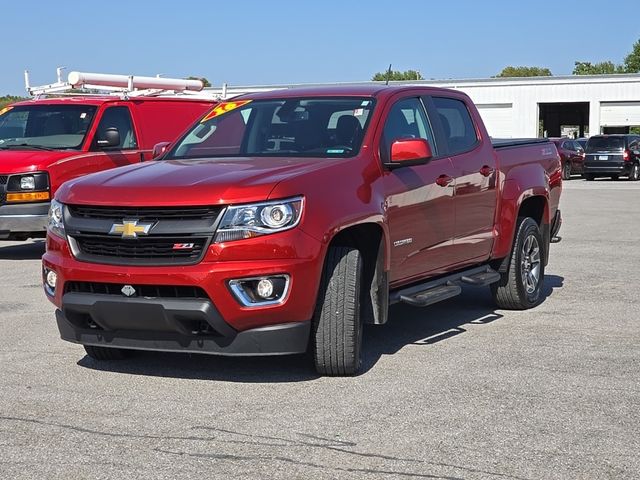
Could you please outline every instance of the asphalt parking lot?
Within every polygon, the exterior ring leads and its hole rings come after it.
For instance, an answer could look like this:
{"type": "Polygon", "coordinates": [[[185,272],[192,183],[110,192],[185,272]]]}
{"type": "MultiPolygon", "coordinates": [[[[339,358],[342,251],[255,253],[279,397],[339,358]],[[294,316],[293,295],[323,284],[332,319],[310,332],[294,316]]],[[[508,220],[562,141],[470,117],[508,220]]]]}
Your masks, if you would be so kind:
{"type": "Polygon", "coordinates": [[[365,372],[356,378],[319,378],[301,357],[246,359],[143,353],[124,361],[98,364],[84,355],[82,347],[59,341],[52,310],[40,288],[41,243],[0,243],[0,479],[197,478],[301,478],[592,479],[640,478],[640,302],[637,291],[640,280],[640,182],[584,181],[577,178],[566,183],[561,206],[564,214],[563,242],[553,245],[546,277],[545,301],[536,309],[520,313],[493,309],[488,289],[467,289],[462,296],[424,310],[394,306],[388,326],[365,329],[365,372]]]}

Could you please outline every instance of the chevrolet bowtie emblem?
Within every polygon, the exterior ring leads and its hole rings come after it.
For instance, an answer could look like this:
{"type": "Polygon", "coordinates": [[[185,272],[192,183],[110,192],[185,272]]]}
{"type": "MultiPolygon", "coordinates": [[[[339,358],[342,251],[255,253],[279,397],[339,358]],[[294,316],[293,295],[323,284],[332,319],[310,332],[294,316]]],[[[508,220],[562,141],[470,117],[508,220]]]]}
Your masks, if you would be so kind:
{"type": "Polygon", "coordinates": [[[154,223],[138,223],[138,219],[133,219],[129,220],[125,220],[121,223],[117,223],[113,224],[109,232],[110,235],[120,235],[124,238],[136,238],[140,235],[147,235],[152,227],[154,223]]]}

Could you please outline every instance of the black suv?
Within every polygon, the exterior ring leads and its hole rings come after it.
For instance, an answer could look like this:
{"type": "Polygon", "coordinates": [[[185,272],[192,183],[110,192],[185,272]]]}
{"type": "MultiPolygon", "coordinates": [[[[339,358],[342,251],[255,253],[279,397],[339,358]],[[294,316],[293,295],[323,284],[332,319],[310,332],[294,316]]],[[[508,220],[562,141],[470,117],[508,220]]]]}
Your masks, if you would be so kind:
{"type": "Polygon", "coordinates": [[[636,181],[640,179],[640,135],[599,135],[589,138],[586,148],[585,157],[583,165],[583,176],[588,180],[593,180],[597,177],[610,177],[615,180],[622,176],[627,176],[629,180],[636,181]]]}

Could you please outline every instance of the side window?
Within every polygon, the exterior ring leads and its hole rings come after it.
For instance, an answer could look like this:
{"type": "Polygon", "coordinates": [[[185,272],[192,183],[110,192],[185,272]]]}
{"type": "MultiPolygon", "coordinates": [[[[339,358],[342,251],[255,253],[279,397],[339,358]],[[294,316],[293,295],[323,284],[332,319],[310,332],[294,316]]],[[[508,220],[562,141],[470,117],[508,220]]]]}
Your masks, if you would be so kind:
{"type": "Polygon", "coordinates": [[[110,128],[116,128],[120,136],[120,143],[118,147],[112,147],[115,149],[137,149],[138,145],[129,110],[127,106],[117,106],[107,108],[103,114],[97,129],[96,140],[104,139],[106,130],[110,128]]]}
{"type": "Polygon", "coordinates": [[[629,144],[629,149],[633,151],[638,151],[640,148],[640,139],[633,139],[629,144]]]}
{"type": "Polygon", "coordinates": [[[476,130],[468,110],[464,102],[453,98],[433,97],[433,102],[441,123],[444,135],[447,140],[449,147],[449,155],[455,155],[470,150],[478,142],[476,130]]]}
{"type": "Polygon", "coordinates": [[[410,98],[401,100],[394,104],[389,113],[384,127],[381,144],[381,157],[384,162],[388,162],[392,143],[396,140],[410,138],[421,138],[428,141],[435,156],[437,156],[436,148],[431,127],[424,112],[421,101],[417,98],[410,98]]]}

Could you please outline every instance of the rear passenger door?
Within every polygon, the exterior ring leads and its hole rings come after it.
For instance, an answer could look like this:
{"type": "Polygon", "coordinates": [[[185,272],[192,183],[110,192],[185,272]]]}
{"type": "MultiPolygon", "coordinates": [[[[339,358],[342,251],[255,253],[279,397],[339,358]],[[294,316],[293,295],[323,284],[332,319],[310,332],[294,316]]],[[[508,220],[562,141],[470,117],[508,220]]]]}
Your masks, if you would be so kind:
{"type": "Polygon", "coordinates": [[[385,121],[380,139],[380,156],[383,163],[389,162],[391,145],[394,141],[405,138],[424,138],[430,143],[434,157],[424,165],[406,166],[385,170],[383,181],[386,194],[385,207],[391,242],[391,282],[408,282],[415,278],[419,278],[427,272],[442,273],[452,261],[451,255],[455,216],[453,200],[454,196],[453,169],[448,156],[441,154],[435,141],[432,128],[426,116],[422,100],[417,96],[398,98],[384,115],[385,121]]]}
{"type": "Polygon", "coordinates": [[[135,163],[142,161],[142,156],[138,144],[137,136],[131,114],[127,105],[118,105],[108,107],[103,111],[95,132],[91,148],[92,151],[101,152],[95,157],[97,170],[103,170],[135,163]],[[119,145],[110,147],[101,147],[100,142],[105,139],[105,132],[110,128],[117,128],[120,137],[120,141],[119,145]]]}
{"type": "Polygon", "coordinates": [[[453,256],[459,266],[485,260],[490,256],[494,238],[494,226],[497,201],[496,178],[497,178],[495,153],[489,138],[482,141],[471,114],[465,102],[457,98],[433,96],[426,100],[439,142],[446,150],[453,167],[455,182],[455,208],[456,214],[454,232],[454,245],[453,256]]]}

